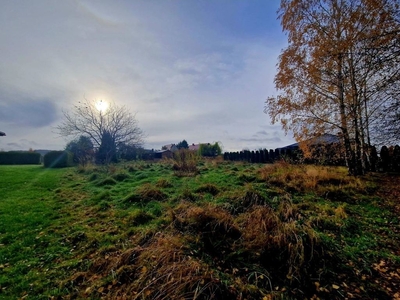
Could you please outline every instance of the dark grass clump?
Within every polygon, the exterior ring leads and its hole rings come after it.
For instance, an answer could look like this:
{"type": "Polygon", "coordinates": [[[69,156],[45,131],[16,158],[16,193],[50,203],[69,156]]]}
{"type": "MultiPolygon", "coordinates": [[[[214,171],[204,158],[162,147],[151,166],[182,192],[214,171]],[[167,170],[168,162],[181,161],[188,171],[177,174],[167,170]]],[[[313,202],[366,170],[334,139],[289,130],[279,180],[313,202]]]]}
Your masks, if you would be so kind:
{"type": "Polygon", "coordinates": [[[188,189],[184,189],[181,193],[177,198],[178,201],[185,201],[194,202],[200,200],[201,198],[200,196],[194,193],[190,190],[188,189]]]}
{"type": "Polygon", "coordinates": [[[275,273],[274,278],[281,280],[284,278],[291,280],[296,278],[298,280],[307,278],[307,264],[314,258],[318,258],[314,250],[317,243],[318,245],[318,234],[310,227],[299,222],[299,215],[289,202],[280,206],[277,211],[267,206],[255,206],[251,209],[237,218],[237,224],[242,230],[241,248],[246,249],[250,255],[251,259],[257,261],[268,270],[275,273]]]}
{"type": "Polygon", "coordinates": [[[147,183],[140,186],[132,193],[127,196],[123,199],[123,203],[147,203],[151,201],[165,201],[168,197],[163,191],[156,187],[148,183],[147,183]]]}
{"type": "Polygon", "coordinates": [[[89,177],[89,179],[88,180],[92,182],[93,181],[97,180],[99,178],[99,174],[97,173],[92,173],[89,177]]]}
{"type": "Polygon", "coordinates": [[[161,188],[169,188],[173,187],[172,183],[168,180],[164,178],[159,178],[161,179],[157,180],[156,185],[155,183],[156,187],[161,188]]]}
{"type": "Polygon", "coordinates": [[[224,199],[223,206],[227,208],[232,214],[236,215],[244,212],[254,206],[269,206],[270,202],[265,196],[255,189],[250,186],[245,188],[240,191],[236,191],[233,193],[228,193],[224,195],[224,199]]]}
{"type": "Polygon", "coordinates": [[[98,182],[96,185],[100,187],[102,186],[106,186],[115,185],[117,184],[117,182],[114,178],[108,177],[98,182]]]}
{"type": "Polygon", "coordinates": [[[189,234],[187,235],[197,234],[200,238],[198,247],[201,247],[204,252],[214,255],[222,255],[222,253],[231,252],[230,245],[242,235],[235,224],[231,214],[225,210],[214,205],[208,204],[204,206],[197,206],[187,203],[181,203],[176,209],[172,211],[173,226],[180,231],[189,234]]]}
{"type": "Polygon", "coordinates": [[[208,193],[214,196],[216,196],[220,191],[218,187],[214,184],[208,183],[200,186],[196,189],[195,190],[196,193],[208,193]]]}
{"type": "Polygon", "coordinates": [[[121,182],[131,177],[130,176],[128,173],[123,172],[119,172],[119,173],[114,174],[113,173],[112,178],[119,182],[121,182]]]}
{"type": "Polygon", "coordinates": [[[133,225],[134,226],[138,226],[143,225],[148,223],[155,218],[145,210],[137,210],[129,214],[128,223],[133,225]]]}
{"type": "Polygon", "coordinates": [[[92,198],[92,201],[95,203],[97,203],[101,201],[111,201],[112,199],[111,193],[108,191],[102,191],[102,192],[92,198]]]}

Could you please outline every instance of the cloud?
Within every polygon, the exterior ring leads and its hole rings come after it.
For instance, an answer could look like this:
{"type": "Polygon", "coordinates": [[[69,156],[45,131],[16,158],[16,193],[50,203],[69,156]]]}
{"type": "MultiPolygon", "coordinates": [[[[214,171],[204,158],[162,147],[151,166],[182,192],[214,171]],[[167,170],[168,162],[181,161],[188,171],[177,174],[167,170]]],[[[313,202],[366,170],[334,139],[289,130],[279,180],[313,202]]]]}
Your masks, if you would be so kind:
{"type": "Polygon", "coordinates": [[[27,99],[17,96],[17,99],[9,98],[4,99],[0,105],[0,118],[2,126],[9,127],[9,126],[30,127],[38,128],[48,126],[57,120],[58,115],[55,103],[48,99],[27,99]]]}
{"type": "Polygon", "coordinates": [[[256,134],[257,136],[260,135],[264,135],[266,136],[271,135],[269,133],[264,130],[260,130],[262,131],[258,131],[256,134]]]}

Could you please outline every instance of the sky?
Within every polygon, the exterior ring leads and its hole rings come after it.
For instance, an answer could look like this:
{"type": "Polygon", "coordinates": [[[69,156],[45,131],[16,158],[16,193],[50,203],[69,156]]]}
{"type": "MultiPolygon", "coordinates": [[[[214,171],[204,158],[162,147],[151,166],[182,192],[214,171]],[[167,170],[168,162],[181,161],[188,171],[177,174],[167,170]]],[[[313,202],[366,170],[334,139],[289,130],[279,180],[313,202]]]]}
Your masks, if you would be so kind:
{"type": "Polygon", "coordinates": [[[78,0],[60,1],[46,0],[30,1],[14,0],[0,2],[0,130],[8,135],[0,138],[0,150],[63,149],[70,139],[59,136],[54,128],[62,122],[63,111],[70,111],[75,104],[86,99],[112,102],[135,114],[139,125],[146,135],[144,148],[159,149],[164,145],[179,142],[184,139],[189,143],[219,142],[225,151],[268,149],[285,146],[294,142],[291,132],[286,135],[279,124],[271,125],[268,115],[263,112],[266,98],[276,94],[274,79],[279,54],[287,45],[287,38],[282,30],[276,13],[280,0],[160,0],[148,1],[142,0],[90,1],[78,0]]]}

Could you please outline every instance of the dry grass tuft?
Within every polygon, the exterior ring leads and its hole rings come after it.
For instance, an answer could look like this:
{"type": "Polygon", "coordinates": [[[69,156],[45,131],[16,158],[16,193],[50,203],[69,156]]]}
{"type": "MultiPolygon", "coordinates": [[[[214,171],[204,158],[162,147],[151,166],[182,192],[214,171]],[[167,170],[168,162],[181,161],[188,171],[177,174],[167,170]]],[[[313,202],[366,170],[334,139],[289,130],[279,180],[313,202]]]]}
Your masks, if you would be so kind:
{"type": "Polygon", "coordinates": [[[244,213],[237,218],[237,222],[242,232],[242,247],[259,257],[267,269],[274,269],[281,270],[288,279],[300,278],[304,268],[305,261],[313,256],[313,245],[318,241],[316,232],[310,227],[298,222],[299,215],[295,207],[288,201],[283,201],[276,212],[268,206],[255,206],[250,210],[244,213]]]}
{"type": "Polygon", "coordinates": [[[191,233],[202,234],[203,236],[207,236],[213,239],[234,238],[239,238],[240,233],[234,222],[232,215],[224,209],[210,204],[200,207],[189,203],[183,202],[173,212],[173,219],[174,227],[181,231],[191,233]]]}
{"type": "Polygon", "coordinates": [[[196,152],[185,149],[180,149],[180,150],[174,153],[174,157],[172,161],[172,167],[175,172],[175,175],[180,176],[193,176],[198,174],[198,170],[197,165],[200,160],[200,157],[196,152]]]}
{"type": "Polygon", "coordinates": [[[138,270],[139,275],[135,285],[131,286],[128,291],[132,291],[133,299],[140,299],[144,298],[155,299],[218,299],[218,295],[221,289],[219,281],[213,275],[213,273],[208,266],[196,258],[188,254],[189,252],[185,246],[184,241],[180,235],[160,234],[153,239],[147,246],[145,250],[140,257],[138,263],[142,267],[138,270]]]}
{"type": "Polygon", "coordinates": [[[208,183],[200,186],[194,191],[197,193],[208,193],[214,196],[218,194],[219,192],[219,188],[214,184],[208,183]]]}
{"type": "Polygon", "coordinates": [[[159,188],[169,188],[173,186],[171,182],[168,180],[164,178],[161,178],[156,182],[155,186],[159,188]]]}
{"type": "Polygon", "coordinates": [[[262,179],[273,185],[284,188],[290,192],[315,192],[320,195],[324,195],[328,192],[345,189],[355,191],[364,191],[366,187],[362,180],[359,178],[348,176],[345,168],[325,166],[307,165],[292,165],[286,162],[278,162],[274,164],[265,166],[265,167],[259,170],[259,174],[262,179]]]}
{"type": "Polygon", "coordinates": [[[226,294],[225,288],[215,276],[209,266],[191,255],[183,237],[178,234],[164,234],[158,233],[151,238],[143,245],[120,252],[109,253],[93,262],[88,272],[83,272],[72,278],[75,287],[79,286],[81,291],[77,297],[111,299],[220,299],[220,295],[226,294]],[[105,277],[111,278],[108,283],[98,279],[105,277]]]}

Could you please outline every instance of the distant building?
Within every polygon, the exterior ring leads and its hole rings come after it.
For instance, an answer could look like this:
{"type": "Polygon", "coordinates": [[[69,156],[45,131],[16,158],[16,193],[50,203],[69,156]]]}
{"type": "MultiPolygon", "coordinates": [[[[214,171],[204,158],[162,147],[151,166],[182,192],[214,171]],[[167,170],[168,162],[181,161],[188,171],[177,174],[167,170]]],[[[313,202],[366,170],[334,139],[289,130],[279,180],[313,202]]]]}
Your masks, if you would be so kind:
{"type": "Polygon", "coordinates": [[[162,150],[168,150],[172,152],[178,151],[179,150],[176,145],[177,144],[170,144],[162,146],[162,150]]]}
{"type": "MultiPolygon", "coordinates": [[[[306,143],[312,146],[325,145],[339,144],[342,142],[341,141],[338,135],[327,134],[323,134],[323,135],[307,140],[306,143]]],[[[287,149],[296,150],[300,148],[299,143],[295,143],[293,144],[279,148],[277,149],[287,149]]]]}
{"type": "Polygon", "coordinates": [[[154,158],[156,159],[173,158],[173,152],[169,150],[163,150],[159,151],[156,151],[154,154],[154,158]]]}
{"type": "Polygon", "coordinates": [[[201,145],[208,145],[209,147],[210,143],[202,143],[194,144],[194,142],[191,146],[190,144],[188,149],[192,151],[198,151],[201,145]]]}

